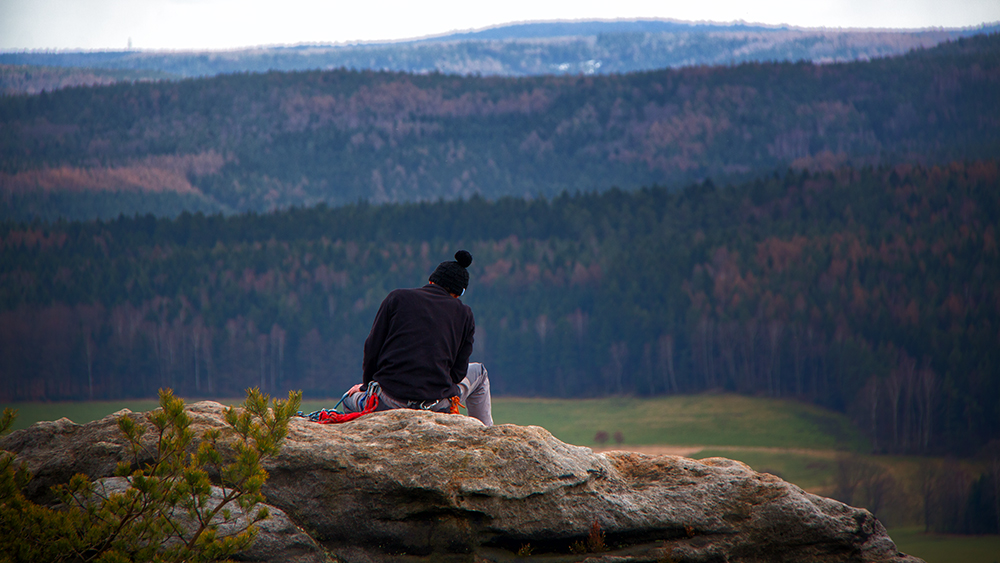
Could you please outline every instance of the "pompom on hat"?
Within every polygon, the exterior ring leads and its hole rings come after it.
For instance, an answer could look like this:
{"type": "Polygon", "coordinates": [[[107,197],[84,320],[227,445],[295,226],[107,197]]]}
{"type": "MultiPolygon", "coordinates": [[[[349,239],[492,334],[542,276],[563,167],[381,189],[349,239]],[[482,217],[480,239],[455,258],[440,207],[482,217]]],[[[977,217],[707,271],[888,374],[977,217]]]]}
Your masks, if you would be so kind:
{"type": "Polygon", "coordinates": [[[472,256],[467,250],[459,250],[455,255],[455,261],[446,261],[439,264],[433,273],[429,276],[429,281],[444,288],[454,295],[461,295],[468,286],[469,278],[468,272],[466,268],[472,263],[472,256]]]}

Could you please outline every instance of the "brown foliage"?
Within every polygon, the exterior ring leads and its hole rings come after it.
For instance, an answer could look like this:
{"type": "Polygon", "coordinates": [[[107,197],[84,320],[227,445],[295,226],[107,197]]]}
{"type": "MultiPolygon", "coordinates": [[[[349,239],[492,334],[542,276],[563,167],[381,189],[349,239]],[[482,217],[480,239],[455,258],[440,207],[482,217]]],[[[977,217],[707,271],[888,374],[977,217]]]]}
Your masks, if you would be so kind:
{"type": "Polygon", "coordinates": [[[133,164],[123,166],[82,168],[65,165],[58,167],[24,171],[13,174],[0,173],[0,187],[5,193],[20,194],[41,191],[45,192],[56,191],[82,192],[91,191],[131,191],[154,192],[201,193],[188,179],[189,174],[199,176],[217,173],[225,162],[224,158],[213,150],[198,154],[149,157],[133,164]]]}

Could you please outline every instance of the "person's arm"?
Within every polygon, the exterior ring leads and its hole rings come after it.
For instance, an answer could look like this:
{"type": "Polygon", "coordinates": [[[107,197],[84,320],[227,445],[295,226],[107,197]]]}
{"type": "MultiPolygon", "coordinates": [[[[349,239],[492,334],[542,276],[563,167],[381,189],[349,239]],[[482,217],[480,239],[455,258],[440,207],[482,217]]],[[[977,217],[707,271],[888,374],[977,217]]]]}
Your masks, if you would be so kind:
{"type": "Polygon", "coordinates": [[[382,302],[374,320],[370,333],[365,342],[363,361],[363,387],[373,380],[373,376],[377,369],[380,355],[387,335],[392,310],[391,293],[382,302]]]}
{"type": "Polygon", "coordinates": [[[473,350],[474,336],[475,326],[474,319],[470,312],[468,324],[463,341],[459,349],[455,362],[452,366],[450,375],[453,382],[456,384],[460,383],[467,375],[469,359],[473,350]]]}

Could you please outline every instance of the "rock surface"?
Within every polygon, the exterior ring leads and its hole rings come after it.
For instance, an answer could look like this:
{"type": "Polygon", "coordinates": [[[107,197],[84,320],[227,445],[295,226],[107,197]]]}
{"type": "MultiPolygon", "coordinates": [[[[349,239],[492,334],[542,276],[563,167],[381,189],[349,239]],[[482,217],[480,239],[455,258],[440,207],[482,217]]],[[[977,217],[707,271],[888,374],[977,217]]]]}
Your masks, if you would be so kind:
{"type": "MultiPolygon", "coordinates": [[[[253,543],[234,558],[235,561],[254,562],[325,563],[331,560],[310,536],[297,527],[285,513],[275,507],[262,503],[257,505],[257,509],[265,505],[269,513],[268,517],[257,523],[258,534],[253,543]]],[[[246,512],[237,504],[233,502],[229,507],[231,514],[231,520],[220,523],[217,531],[219,538],[234,535],[246,530],[247,525],[246,512]]],[[[102,498],[115,493],[123,493],[131,486],[128,479],[120,477],[112,477],[95,480],[95,489],[102,498]]],[[[171,514],[189,533],[195,526],[194,520],[187,516],[182,509],[178,508],[171,514]]],[[[212,486],[212,494],[208,504],[212,508],[218,505],[222,497],[222,489],[212,486]]]]}
{"type": "MultiPolygon", "coordinates": [[[[499,425],[488,429],[469,417],[410,411],[387,411],[340,425],[321,425],[294,419],[281,455],[268,464],[270,476],[264,491],[269,504],[282,510],[335,560],[361,563],[391,561],[503,561],[676,562],[797,561],[918,562],[899,553],[883,527],[868,511],[808,493],[772,475],[757,473],[741,463],[718,457],[698,461],[676,456],[652,456],[614,452],[602,454],[561,442],[542,428],[499,425]],[[602,539],[606,550],[595,553],[596,539],[602,539]]],[[[108,476],[126,455],[113,416],[82,426],[63,420],[15,432],[0,441],[0,448],[15,452],[36,476],[29,494],[42,499],[48,486],[81,471],[96,479],[108,476]]],[[[224,428],[222,404],[203,402],[189,406],[195,429],[224,428]]],[[[272,536],[265,527],[259,541],[272,536]]],[[[278,552],[270,560],[284,560],[278,552]]]]}

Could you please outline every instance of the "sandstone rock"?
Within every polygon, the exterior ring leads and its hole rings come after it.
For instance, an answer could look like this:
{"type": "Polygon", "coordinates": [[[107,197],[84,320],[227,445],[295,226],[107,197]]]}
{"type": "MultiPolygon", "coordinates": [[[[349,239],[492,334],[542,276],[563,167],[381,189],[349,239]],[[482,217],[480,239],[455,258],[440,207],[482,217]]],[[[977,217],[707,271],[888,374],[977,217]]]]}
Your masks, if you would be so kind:
{"type": "MultiPolygon", "coordinates": [[[[278,561],[292,563],[326,563],[330,561],[323,549],[319,547],[311,537],[295,525],[282,510],[261,502],[254,511],[266,506],[269,516],[257,523],[258,534],[250,546],[232,558],[236,561],[255,562],[265,562],[278,561]]],[[[246,514],[237,503],[232,503],[228,506],[231,513],[231,519],[220,524],[217,531],[219,537],[231,536],[245,530],[247,525],[246,514]]],[[[117,493],[122,493],[130,487],[129,479],[120,477],[100,478],[94,483],[98,498],[117,493]]],[[[195,528],[195,522],[178,507],[171,516],[190,534],[195,528]]],[[[208,503],[209,508],[216,508],[222,497],[222,489],[212,486],[212,496],[208,503]]]]}
{"type": "MultiPolygon", "coordinates": [[[[811,561],[914,562],[919,560],[898,553],[883,527],[868,511],[808,493],[776,477],[755,472],[739,462],[718,458],[702,460],[612,452],[602,454],[560,442],[542,428],[501,425],[488,428],[468,417],[411,411],[388,411],[340,425],[325,426],[295,419],[281,455],[267,465],[270,477],[264,491],[269,503],[281,509],[338,560],[350,562],[412,561],[516,561],[520,550],[544,561],[707,561],[811,561]],[[584,549],[596,521],[608,550],[601,553],[572,553],[584,549]]],[[[81,427],[67,422],[39,425],[14,433],[0,441],[0,448],[15,451],[46,486],[79,470],[95,478],[106,477],[125,453],[111,417],[81,427]]],[[[224,427],[221,404],[206,402],[190,405],[195,430],[224,427]]]]}
{"type": "Polygon", "coordinates": [[[125,441],[116,423],[116,415],[129,415],[140,418],[126,409],[83,427],[64,417],[56,421],[39,422],[27,429],[16,431],[0,439],[0,449],[17,453],[19,461],[25,461],[34,477],[27,487],[26,495],[37,502],[46,502],[55,499],[47,490],[53,485],[67,482],[75,473],[83,473],[94,479],[113,475],[118,462],[128,459],[125,441]]]}

